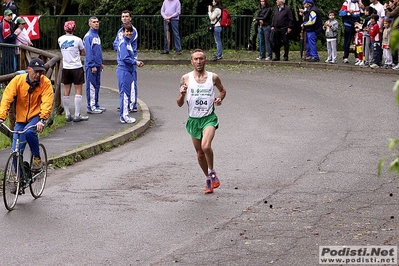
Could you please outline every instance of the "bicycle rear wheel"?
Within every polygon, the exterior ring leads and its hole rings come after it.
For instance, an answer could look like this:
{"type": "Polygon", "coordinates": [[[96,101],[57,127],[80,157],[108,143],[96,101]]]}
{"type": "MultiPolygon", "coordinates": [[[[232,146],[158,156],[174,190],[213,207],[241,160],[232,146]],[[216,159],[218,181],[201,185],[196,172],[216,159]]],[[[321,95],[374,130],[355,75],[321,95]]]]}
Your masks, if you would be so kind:
{"type": "Polygon", "coordinates": [[[6,209],[10,211],[14,208],[17,202],[18,195],[20,187],[20,183],[18,178],[20,170],[16,170],[18,169],[17,165],[19,165],[18,158],[14,152],[9,157],[6,165],[4,170],[3,187],[3,198],[6,209]]]}
{"type": "MultiPolygon", "coordinates": [[[[32,177],[31,181],[29,185],[32,196],[36,199],[40,197],[43,192],[45,185],[47,177],[47,163],[48,165],[47,157],[47,153],[44,145],[40,143],[39,147],[40,157],[43,165],[41,170],[39,171],[32,171],[32,177]]],[[[33,159],[33,155],[31,155],[30,165],[32,165],[33,159]]]]}

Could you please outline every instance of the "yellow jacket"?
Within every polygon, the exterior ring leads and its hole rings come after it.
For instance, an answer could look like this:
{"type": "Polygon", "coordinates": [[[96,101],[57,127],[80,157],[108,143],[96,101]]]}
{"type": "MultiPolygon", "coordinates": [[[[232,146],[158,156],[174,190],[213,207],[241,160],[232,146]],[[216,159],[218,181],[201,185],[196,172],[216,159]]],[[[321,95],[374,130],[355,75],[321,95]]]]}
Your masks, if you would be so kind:
{"type": "Polygon", "coordinates": [[[40,81],[40,85],[35,88],[33,92],[29,94],[28,91],[30,87],[26,80],[28,74],[20,74],[12,79],[5,89],[1,100],[0,111],[0,118],[4,120],[6,119],[10,106],[16,96],[16,122],[28,123],[32,118],[38,115],[42,119],[47,120],[51,114],[54,97],[51,81],[44,75],[41,76],[40,81]]]}

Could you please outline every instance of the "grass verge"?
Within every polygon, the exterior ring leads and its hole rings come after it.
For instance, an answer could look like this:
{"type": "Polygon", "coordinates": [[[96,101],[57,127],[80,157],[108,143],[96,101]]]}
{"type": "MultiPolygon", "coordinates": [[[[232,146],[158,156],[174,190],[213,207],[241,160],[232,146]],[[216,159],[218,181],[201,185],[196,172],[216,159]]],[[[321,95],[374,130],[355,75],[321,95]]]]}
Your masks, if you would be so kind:
{"type": "MultiPolygon", "coordinates": [[[[39,138],[47,136],[52,132],[59,128],[63,127],[66,123],[65,119],[63,115],[57,115],[56,117],[55,115],[53,122],[51,126],[46,126],[41,134],[40,132],[39,134],[39,138]]],[[[0,134],[0,149],[4,149],[10,147],[11,145],[11,139],[9,138],[5,135],[1,133],[0,134]]],[[[9,125],[8,117],[5,122],[8,127],[9,125]]]]}

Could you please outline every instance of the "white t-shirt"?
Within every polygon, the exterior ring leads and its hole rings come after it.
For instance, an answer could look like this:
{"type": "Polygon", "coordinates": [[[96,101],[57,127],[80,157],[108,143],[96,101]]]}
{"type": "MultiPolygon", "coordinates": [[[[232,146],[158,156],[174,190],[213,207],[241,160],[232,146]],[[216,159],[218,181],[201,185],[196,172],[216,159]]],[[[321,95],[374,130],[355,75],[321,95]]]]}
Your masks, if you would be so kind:
{"type": "Polygon", "coordinates": [[[188,108],[189,116],[195,118],[199,118],[211,115],[214,109],[214,98],[215,96],[213,78],[213,72],[207,72],[207,80],[203,83],[197,83],[194,77],[194,72],[189,72],[189,81],[187,91],[185,98],[188,104],[188,108]]]}
{"type": "Polygon", "coordinates": [[[372,2],[370,5],[370,7],[372,7],[376,10],[379,17],[378,24],[381,30],[383,27],[383,22],[385,15],[385,11],[383,6],[379,1],[375,6],[372,2]]]}
{"type": "Polygon", "coordinates": [[[82,39],[74,35],[70,34],[66,34],[64,35],[59,37],[58,40],[59,47],[60,47],[63,58],[63,68],[66,69],[75,69],[79,68],[83,66],[81,61],[80,54],[80,50],[84,50],[84,45],[82,39]]]}

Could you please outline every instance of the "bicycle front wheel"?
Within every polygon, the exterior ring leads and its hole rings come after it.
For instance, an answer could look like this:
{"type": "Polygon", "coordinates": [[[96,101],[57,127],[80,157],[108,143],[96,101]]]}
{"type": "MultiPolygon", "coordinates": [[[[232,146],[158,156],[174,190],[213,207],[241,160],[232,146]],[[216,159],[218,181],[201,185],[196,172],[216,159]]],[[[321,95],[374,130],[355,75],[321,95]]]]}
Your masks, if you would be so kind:
{"type": "Polygon", "coordinates": [[[18,179],[19,174],[18,165],[19,165],[18,158],[14,152],[9,157],[6,165],[4,170],[3,185],[3,198],[6,209],[10,211],[14,208],[17,202],[18,195],[20,187],[19,177],[18,179]]]}
{"type": "MultiPolygon", "coordinates": [[[[47,163],[48,165],[47,157],[47,153],[45,148],[43,144],[40,144],[39,147],[40,156],[42,164],[42,168],[38,171],[32,171],[31,175],[32,175],[31,181],[29,185],[32,196],[36,199],[40,197],[43,192],[45,185],[47,177],[47,163]]],[[[30,165],[32,165],[33,159],[33,155],[31,155],[30,165]]]]}

